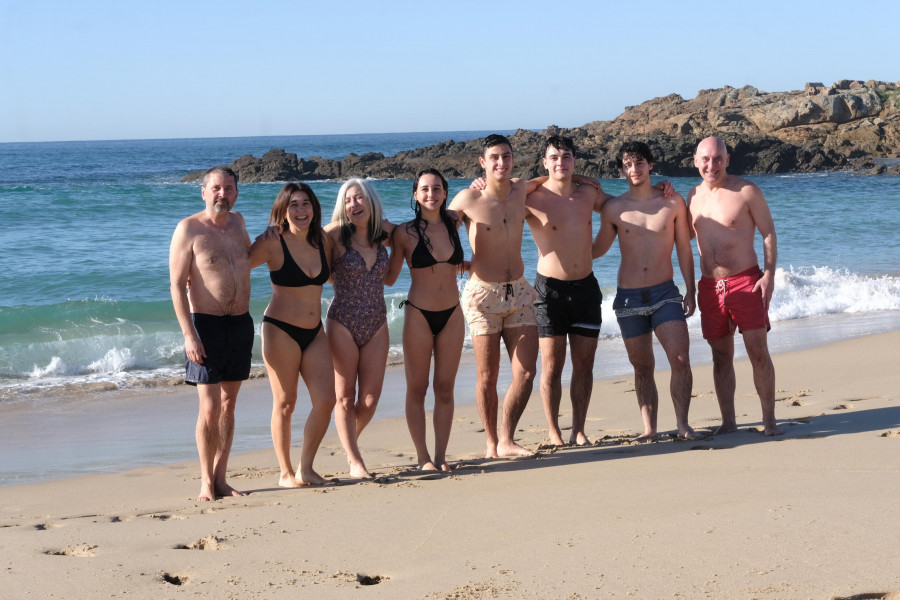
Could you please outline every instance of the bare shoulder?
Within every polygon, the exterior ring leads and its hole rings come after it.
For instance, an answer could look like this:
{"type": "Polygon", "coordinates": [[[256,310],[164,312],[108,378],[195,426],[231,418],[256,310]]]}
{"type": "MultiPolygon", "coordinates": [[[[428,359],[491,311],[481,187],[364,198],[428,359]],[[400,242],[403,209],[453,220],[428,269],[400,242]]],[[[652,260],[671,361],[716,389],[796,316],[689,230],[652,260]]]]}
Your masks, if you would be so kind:
{"type": "Polygon", "coordinates": [[[465,212],[466,209],[471,207],[482,195],[482,191],[480,190],[470,188],[466,188],[457,193],[447,208],[461,212],[465,212]]]}
{"type": "Polygon", "coordinates": [[[336,231],[339,231],[339,224],[336,220],[328,223],[323,227],[323,231],[328,235],[333,236],[336,231]]]}

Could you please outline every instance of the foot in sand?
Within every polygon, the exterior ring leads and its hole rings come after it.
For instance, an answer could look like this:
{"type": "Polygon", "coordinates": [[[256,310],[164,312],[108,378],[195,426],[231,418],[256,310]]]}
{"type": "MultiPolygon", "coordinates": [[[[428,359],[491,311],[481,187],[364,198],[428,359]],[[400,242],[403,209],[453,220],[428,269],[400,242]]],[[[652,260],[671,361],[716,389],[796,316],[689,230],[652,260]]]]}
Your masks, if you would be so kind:
{"type": "Polygon", "coordinates": [[[695,432],[692,428],[688,426],[683,429],[679,429],[677,436],[679,439],[690,440],[696,440],[701,439],[701,436],[695,432]]]}
{"type": "Polygon", "coordinates": [[[217,497],[221,498],[230,496],[237,497],[247,496],[248,493],[237,490],[231,486],[226,483],[221,483],[216,486],[216,491],[217,497]]]}
{"type": "Polygon", "coordinates": [[[420,464],[418,469],[421,471],[437,471],[438,469],[436,465],[430,460],[420,464]]]}
{"type": "Polygon", "coordinates": [[[655,439],[657,436],[657,432],[653,430],[648,430],[634,438],[635,441],[649,441],[655,439]]]}
{"type": "Polygon", "coordinates": [[[297,480],[294,473],[290,473],[284,474],[284,473],[280,475],[278,484],[280,487],[289,488],[301,487],[304,484],[297,480]]]}
{"type": "Polygon", "coordinates": [[[765,426],[764,431],[764,436],[774,436],[783,435],[784,431],[775,424],[765,426]]]}
{"type": "Polygon", "coordinates": [[[591,445],[591,442],[583,432],[573,433],[570,438],[569,443],[581,446],[591,445]]]}
{"type": "Polygon", "coordinates": [[[738,430],[736,423],[732,422],[727,423],[723,421],[721,425],[714,431],[714,435],[721,435],[730,433],[734,432],[738,430]]]}
{"type": "Polygon", "coordinates": [[[561,436],[561,432],[558,430],[550,429],[549,432],[550,441],[550,445],[557,446],[564,446],[565,444],[561,436]]]}
{"type": "Polygon", "coordinates": [[[300,476],[295,478],[295,480],[299,486],[311,486],[328,485],[332,483],[332,481],[324,478],[312,469],[307,472],[301,471],[300,476]]]}
{"type": "Polygon", "coordinates": [[[512,441],[506,442],[499,442],[497,448],[498,457],[512,457],[533,456],[535,453],[512,441]]]}
{"type": "Polygon", "coordinates": [[[360,462],[361,463],[351,463],[349,473],[351,478],[358,479],[372,479],[373,477],[367,470],[364,464],[360,462]]]}
{"type": "Polygon", "coordinates": [[[196,501],[209,502],[217,499],[211,485],[201,484],[201,489],[196,501]]]}
{"type": "Polygon", "coordinates": [[[442,472],[450,472],[454,469],[447,462],[443,461],[439,463],[439,467],[442,472]]]}

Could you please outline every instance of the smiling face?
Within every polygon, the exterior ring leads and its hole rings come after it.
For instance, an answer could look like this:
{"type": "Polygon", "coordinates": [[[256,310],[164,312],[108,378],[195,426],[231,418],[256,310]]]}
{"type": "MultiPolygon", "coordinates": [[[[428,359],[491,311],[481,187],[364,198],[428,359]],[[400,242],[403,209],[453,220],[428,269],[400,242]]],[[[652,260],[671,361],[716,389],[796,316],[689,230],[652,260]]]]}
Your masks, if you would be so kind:
{"type": "Polygon", "coordinates": [[[287,220],[290,230],[295,233],[307,230],[309,228],[314,216],[314,207],[307,193],[303,191],[297,191],[292,194],[289,201],[287,211],[287,220]]]}
{"type": "Polygon", "coordinates": [[[694,165],[698,168],[700,176],[709,184],[716,184],[724,180],[727,175],[726,168],[729,163],[729,157],[724,143],[717,138],[711,137],[703,140],[698,146],[694,158],[694,165]]]}
{"type": "Polygon", "coordinates": [[[481,165],[485,170],[486,178],[491,179],[506,180],[510,179],[514,161],[511,147],[506,144],[499,144],[486,148],[479,160],[481,165]]]}
{"type": "Polygon", "coordinates": [[[575,158],[571,150],[564,148],[557,148],[553,146],[548,146],[543,159],[543,165],[547,170],[550,178],[556,180],[561,180],[569,178],[574,174],[575,158]]]}
{"type": "Polygon", "coordinates": [[[344,200],[344,210],[347,218],[355,227],[366,229],[370,217],[371,209],[370,205],[360,186],[353,186],[347,190],[344,200]]]}
{"type": "Polygon", "coordinates": [[[441,205],[446,201],[447,193],[439,176],[431,173],[425,173],[419,177],[416,183],[415,196],[416,200],[424,212],[436,213],[439,212],[441,205]]]}
{"type": "Polygon", "coordinates": [[[207,176],[206,180],[201,189],[201,196],[206,204],[207,210],[211,211],[216,214],[226,214],[232,209],[236,202],[238,194],[237,184],[232,176],[224,173],[214,172],[207,176]]]}
{"type": "Polygon", "coordinates": [[[628,153],[622,156],[620,171],[631,186],[637,186],[649,181],[652,168],[652,164],[639,154],[628,153]]]}

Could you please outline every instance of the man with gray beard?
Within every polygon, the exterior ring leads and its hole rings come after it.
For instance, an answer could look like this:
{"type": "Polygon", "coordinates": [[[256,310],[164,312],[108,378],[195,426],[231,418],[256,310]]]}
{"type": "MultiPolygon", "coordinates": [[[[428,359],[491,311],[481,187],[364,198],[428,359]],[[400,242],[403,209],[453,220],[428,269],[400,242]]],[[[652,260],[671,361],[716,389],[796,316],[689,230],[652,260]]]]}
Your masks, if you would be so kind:
{"type": "Polygon", "coordinates": [[[201,466],[201,486],[198,501],[212,501],[219,497],[246,495],[231,487],[226,481],[227,464],[233,439],[235,403],[242,381],[249,377],[254,328],[249,312],[250,282],[249,238],[242,215],[231,211],[238,197],[238,176],[228,167],[214,167],[205,174],[200,194],[206,205],[204,210],[181,221],[174,232],[170,248],[170,286],[175,312],[185,340],[186,383],[197,386],[200,403],[195,435],[201,466]]]}

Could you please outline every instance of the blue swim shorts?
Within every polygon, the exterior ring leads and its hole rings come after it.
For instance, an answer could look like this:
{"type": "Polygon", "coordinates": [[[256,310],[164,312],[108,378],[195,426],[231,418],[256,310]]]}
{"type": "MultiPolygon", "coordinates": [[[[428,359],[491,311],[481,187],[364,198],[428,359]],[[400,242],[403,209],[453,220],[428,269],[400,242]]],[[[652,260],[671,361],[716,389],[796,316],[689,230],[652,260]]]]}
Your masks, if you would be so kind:
{"type": "Polygon", "coordinates": [[[663,323],[675,320],[686,321],[683,310],[683,298],[674,282],[670,281],[652,286],[634,289],[618,288],[613,305],[623,338],[632,338],[650,333],[657,327],[663,323]]]}

